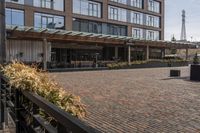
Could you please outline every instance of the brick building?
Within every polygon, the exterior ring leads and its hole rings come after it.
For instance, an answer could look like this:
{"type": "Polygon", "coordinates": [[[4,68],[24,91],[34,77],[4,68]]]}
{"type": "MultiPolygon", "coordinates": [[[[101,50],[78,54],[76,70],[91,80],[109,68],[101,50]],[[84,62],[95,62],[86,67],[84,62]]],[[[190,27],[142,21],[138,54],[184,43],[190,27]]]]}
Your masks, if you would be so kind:
{"type": "Polygon", "coordinates": [[[41,61],[48,62],[55,67],[61,67],[90,66],[95,62],[99,61],[103,62],[116,60],[121,61],[126,61],[130,62],[134,60],[157,59],[161,59],[165,54],[165,48],[171,48],[184,49],[193,48],[195,47],[187,43],[182,43],[168,42],[164,41],[164,0],[6,0],[6,18],[7,30],[6,57],[7,61],[15,59],[21,60],[27,62],[39,62],[41,61]]]}

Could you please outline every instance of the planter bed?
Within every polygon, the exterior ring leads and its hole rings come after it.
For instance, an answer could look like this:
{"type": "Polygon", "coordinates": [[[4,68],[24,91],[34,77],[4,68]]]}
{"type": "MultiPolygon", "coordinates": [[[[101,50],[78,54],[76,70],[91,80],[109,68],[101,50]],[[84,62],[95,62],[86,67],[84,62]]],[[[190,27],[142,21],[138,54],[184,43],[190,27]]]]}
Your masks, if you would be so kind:
{"type": "Polygon", "coordinates": [[[153,62],[149,62],[141,64],[133,64],[130,66],[126,66],[122,67],[121,65],[121,67],[109,68],[110,69],[127,69],[142,68],[151,68],[166,67],[175,67],[188,66],[189,64],[190,63],[186,61],[182,62],[172,62],[170,65],[168,62],[164,62],[152,61],[153,62]]]}

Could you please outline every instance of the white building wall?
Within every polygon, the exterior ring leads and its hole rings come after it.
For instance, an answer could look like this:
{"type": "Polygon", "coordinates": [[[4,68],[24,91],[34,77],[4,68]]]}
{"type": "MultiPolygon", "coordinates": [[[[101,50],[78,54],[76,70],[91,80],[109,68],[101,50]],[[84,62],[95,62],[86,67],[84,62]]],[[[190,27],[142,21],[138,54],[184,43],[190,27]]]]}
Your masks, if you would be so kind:
{"type": "MultiPolygon", "coordinates": [[[[41,54],[43,53],[43,42],[41,41],[22,40],[21,40],[7,40],[6,45],[6,60],[8,61],[17,60],[27,62],[41,62],[42,60],[41,54]],[[21,54],[23,56],[20,56],[20,52],[21,54]]],[[[48,57],[48,59],[46,60],[50,61],[51,53],[51,45],[49,42],[47,47],[48,49],[47,53],[48,57]]]]}

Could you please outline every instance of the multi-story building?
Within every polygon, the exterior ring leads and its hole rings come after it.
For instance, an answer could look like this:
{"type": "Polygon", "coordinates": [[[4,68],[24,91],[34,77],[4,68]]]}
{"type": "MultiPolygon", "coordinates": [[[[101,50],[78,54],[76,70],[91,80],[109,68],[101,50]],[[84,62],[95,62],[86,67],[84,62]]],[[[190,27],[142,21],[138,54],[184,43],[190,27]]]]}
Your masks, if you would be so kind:
{"type": "MultiPolygon", "coordinates": [[[[92,61],[97,58],[100,60],[114,60],[112,59],[127,60],[127,55],[129,60],[140,60],[148,58],[160,58],[163,56],[165,47],[153,45],[148,45],[148,52],[146,52],[146,44],[147,43],[130,48],[124,45],[125,42],[116,37],[124,38],[126,36],[132,40],[149,40],[153,41],[160,40],[164,40],[164,0],[6,0],[6,24],[9,25],[21,27],[26,27],[24,32],[31,32],[32,28],[26,28],[29,27],[34,27],[34,30],[39,30],[43,29],[40,34],[46,34],[46,29],[55,31],[54,33],[66,30],[67,31],[73,31],[63,35],[68,35],[75,36],[72,32],[76,31],[77,35],[82,36],[83,33],[87,38],[80,43],[77,41],[83,39],[80,37],[73,40],[63,41],[67,38],[57,40],[57,41],[51,39],[55,36],[48,39],[47,56],[49,62],[55,62],[63,64],[73,64],[73,61],[92,61]],[[103,40],[106,45],[102,45],[103,43],[93,40],[94,45],[90,45],[87,41],[94,37],[103,40]],[[120,45],[115,45],[116,40],[120,40],[120,45]],[[91,34],[85,35],[87,33],[93,33],[91,34]],[[115,42],[111,40],[115,38],[115,42]]],[[[31,39],[30,36],[25,39],[13,37],[13,34],[8,34],[7,51],[7,60],[19,58],[26,62],[40,60],[40,57],[44,54],[41,44],[44,42],[40,40],[31,39]]],[[[10,31],[11,32],[18,28],[16,27],[10,31]]]]}
{"type": "Polygon", "coordinates": [[[6,20],[7,24],[27,26],[33,26],[39,28],[44,28],[61,29],[77,31],[97,33],[104,34],[109,34],[113,35],[128,36],[138,38],[154,40],[164,40],[164,0],[6,0],[6,13],[7,17],[6,20]]]}

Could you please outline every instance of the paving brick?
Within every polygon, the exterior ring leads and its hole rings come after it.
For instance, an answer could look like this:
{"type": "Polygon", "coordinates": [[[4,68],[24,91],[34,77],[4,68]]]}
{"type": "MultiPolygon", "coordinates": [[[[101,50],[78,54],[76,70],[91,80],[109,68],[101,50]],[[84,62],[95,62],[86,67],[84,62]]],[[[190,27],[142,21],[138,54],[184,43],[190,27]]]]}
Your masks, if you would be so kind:
{"type": "Polygon", "coordinates": [[[77,72],[50,73],[50,75],[62,85],[67,90],[81,97],[84,104],[87,105],[88,116],[83,120],[87,123],[103,132],[114,133],[132,133],[136,132],[155,133],[167,133],[186,132],[193,133],[200,132],[200,82],[192,82],[188,80],[189,72],[189,67],[182,67],[180,68],[159,68],[143,69],[121,70],[77,72]],[[170,69],[180,69],[182,78],[168,78],[170,69]]]}

